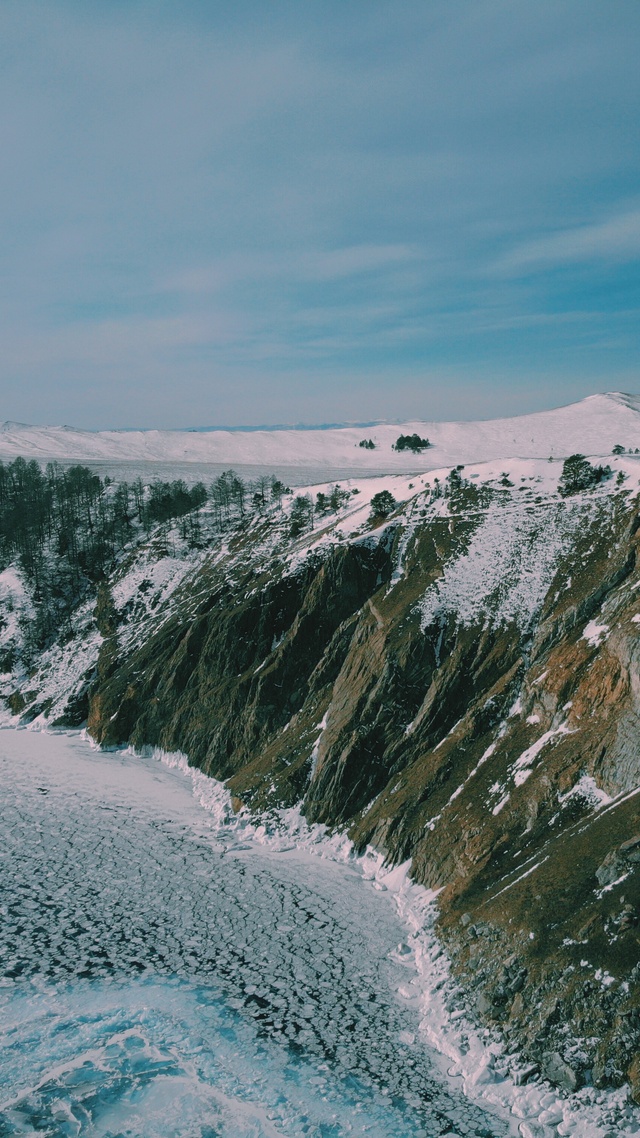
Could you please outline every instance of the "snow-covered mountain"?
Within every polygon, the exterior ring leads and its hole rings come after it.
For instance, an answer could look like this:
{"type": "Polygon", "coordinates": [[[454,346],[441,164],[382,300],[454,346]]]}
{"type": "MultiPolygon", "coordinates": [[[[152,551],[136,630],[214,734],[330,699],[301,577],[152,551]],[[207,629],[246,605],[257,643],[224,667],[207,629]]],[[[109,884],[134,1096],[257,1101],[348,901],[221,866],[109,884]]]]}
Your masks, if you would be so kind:
{"type": "Polygon", "coordinates": [[[307,467],[315,471],[351,468],[372,473],[430,470],[461,463],[480,462],[503,457],[541,458],[566,456],[576,450],[593,456],[609,454],[616,443],[628,449],[640,447],[640,396],[618,393],[593,395],[575,404],[528,415],[475,422],[446,422],[414,421],[365,427],[352,426],[339,428],[187,431],[135,430],[90,432],[66,426],[33,426],[5,421],[0,428],[0,460],[21,456],[37,459],[82,462],[212,463],[232,466],[307,467]],[[433,446],[419,454],[391,450],[398,435],[415,433],[430,440],[433,446]],[[376,450],[362,449],[358,444],[364,437],[375,442],[376,450]]]}

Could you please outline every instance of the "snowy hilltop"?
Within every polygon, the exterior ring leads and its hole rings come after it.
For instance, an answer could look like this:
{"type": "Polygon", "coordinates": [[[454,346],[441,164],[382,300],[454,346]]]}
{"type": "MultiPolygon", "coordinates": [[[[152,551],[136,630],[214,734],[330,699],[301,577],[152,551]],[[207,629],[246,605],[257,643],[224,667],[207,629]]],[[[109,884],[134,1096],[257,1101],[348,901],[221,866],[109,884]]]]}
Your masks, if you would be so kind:
{"type": "Polygon", "coordinates": [[[366,472],[426,471],[460,463],[480,462],[509,457],[536,458],[560,457],[578,451],[591,455],[608,455],[617,443],[627,448],[640,447],[640,396],[612,393],[590,396],[577,403],[549,411],[481,422],[435,422],[423,421],[334,428],[250,430],[174,430],[81,431],[68,426],[48,427],[9,423],[0,425],[0,459],[6,460],[18,456],[46,461],[103,463],[112,462],[211,463],[237,467],[247,466],[324,468],[329,478],[333,468],[366,472]],[[432,446],[423,450],[393,449],[399,436],[427,438],[432,446]],[[371,441],[373,449],[360,444],[371,441]]]}

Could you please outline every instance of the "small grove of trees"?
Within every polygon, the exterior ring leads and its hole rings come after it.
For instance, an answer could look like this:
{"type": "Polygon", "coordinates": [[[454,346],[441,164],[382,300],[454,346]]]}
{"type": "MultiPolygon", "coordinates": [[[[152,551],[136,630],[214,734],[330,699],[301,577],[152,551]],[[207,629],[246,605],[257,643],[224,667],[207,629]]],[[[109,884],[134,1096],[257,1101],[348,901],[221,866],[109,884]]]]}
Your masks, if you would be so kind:
{"type": "Polygon", "coordinates": [[[626,448],[621,444],[615,444],[612,450],[612,455],[621,455],[625,453],[634,454],[640,454],[640,449],[635,447],[635,451],[632,447],[626,448]]]}
{"type": "Polygon", "coordinates": [[[352,493],[358,493],[354,489],[351,493],[337,484],[330,487],[328,492],[317,492],[315,504],[309,494],[297,496],[292,503],[289,522],[289,530],[290,536],[295,537],[305,530],[312,527],[316,516],[322,517],[331,513],[335,513],[349,501],[352,493]]]}
{"type": "Polygon", "coordinates": [[[65,469],[52,462],[44,471],[37,462],[19,458],[8,464],[0,463],[0,570],[17,562],[29,585],[34,604],[34,615],[25,631],[27,647],[36,652],[70,630],[71,613],[87,595],[91,595],[123,549],[138,535],[148,533],[155,525],[178,520],[181,536],[194,545],[200,540],[198,509],[207,499],[206,488],[200,483],[190,488],[181,480],[154,483],[146,489],[141,482],[113,484],[85,466],[77,465],[65,469]]]}
{"type": "Polygon", "coordinates": [[[270,504],[280,507],[282,498],[289,489],[275,476],[260,476],[254,482],[245,483],[232,468],[221,474],[212,484],[210,490],[210,500],[213,510],[215,525],[220,528],[234,518],[243,518],[250,508],[254,511],[264,514],[270,504]]]}
{"type": "Polygon", "coordinates": [[[365,449],[372,450],[376,449],[376,445],[374,441],[370,439],[363,439],[359,442],[358,446],[365,449]]]}
{"type": "Polygon", "coordinates": [[[82,465],[63,468],[53,462],[43,470],[39,463],[19,458],[8,464],[0,463],[0,571],[16,562],[27,580],[34,603],[34,615],[24,633],[27,651],[37,652],[71,630],[71,615],[79,603],[93,594],[124,548],[149,534],[156,526],[176,526],[180,537],[192,547],[201,547],[203,538],[201,509],[210,497],[209,528],[219,529],[242,518],[248,508],[264,510],[269,503],[279,506],[286,488],[277,478],[262,478],[247,486],[231,469],[216,479],[209,493],[202,482],[190,487],[182,480],[157,481],[146,487],[141,481],[114,483],[82,465]]]}
{"type": "Polygon", "coordinates": [[[328,494],[319,491],[316,496],[315,512],[320,515],[337,512],[350,499],[350,493],[346,491],[339,485],[333,485],[330,489],[328,494]]]}
{"type": "MultiPolygon", "coordinates": [[[[171,482],[157,482],[150,485],[147,501],[139,512],[141,520],[148,528],[150,524],[163,523],[182,516],[202,506],[207,500],[207,492],[203,483],[199,482],[189,489],[181,479],[171,482]]],[[[127,496],[127,484],[123,482],[115,492],[127,496]]]]}
{"type": "Polygon", "coordinates": [[[245,514],[247,494],[247,488],[242,479],[238,477],[234,471],[230,469],[222,473],[212,484],[210,488],[210,500],[213,510],[215,524],[220,529],[224,522],[228,522],[233,515],[238,514],[241,518],[245,514]]]}
{"type": "Polygon", "coordinates": [[[465,483],[465,481],[461,473],[464,469],[464,465],[459,464],[452,469],[447,477],[448,487],[448,493],[454,493],[462,488],[465,483]]]}
{"type": "Polygon", "coordinates": [[[392,449],[399,451],[409,450],[415,453],[418,453],[432,445],[427,438],[422,438],[416,433],[409,435],[400,435],[397,439],[395,444],[393,444],[392,449]]]}
{"type": "Polygon", "coordinates": [[[609,466],[604,467],[600,465],[596,466],[592,465],[584,455],[577,453],[570,456],[565,460],[558,485],[558,491],[562,497],[566,497],[593,488],[612,474],[609,466]]]}

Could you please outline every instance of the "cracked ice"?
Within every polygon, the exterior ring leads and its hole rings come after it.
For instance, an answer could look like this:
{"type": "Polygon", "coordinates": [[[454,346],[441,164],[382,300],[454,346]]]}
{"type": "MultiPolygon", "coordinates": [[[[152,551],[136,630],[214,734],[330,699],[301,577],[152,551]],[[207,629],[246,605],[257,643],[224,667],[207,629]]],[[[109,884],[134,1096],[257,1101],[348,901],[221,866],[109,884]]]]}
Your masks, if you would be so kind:
{"type": "Polygon", "coordinates": [[[404,931],[389,897],[375,890],[355,869],[292,848],[283,853],[224,834],[192,798],[187,778],[149,759],[95,752],[80,737],[4,731],[0,735],[0,778],[4,808],[0,820],[0,1134],[19,1134],[221,1138],[335,1138],[362,1133],[381,1138],[416,1138],[429,1135],[502,1135],[507,1128],[446,1086],[428,1049],[418,1041],[418,1011],[397,994],[407,980],[407,966],[392,953],[404,931]]]}

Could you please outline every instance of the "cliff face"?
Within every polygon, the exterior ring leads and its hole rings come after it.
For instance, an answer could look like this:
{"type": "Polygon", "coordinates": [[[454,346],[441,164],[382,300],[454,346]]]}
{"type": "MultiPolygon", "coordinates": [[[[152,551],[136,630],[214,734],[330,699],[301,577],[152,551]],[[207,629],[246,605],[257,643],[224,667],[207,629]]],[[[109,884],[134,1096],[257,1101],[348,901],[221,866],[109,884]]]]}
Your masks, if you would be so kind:
{"type": "Polygon", "coordinates": [[[495,1023],[553,1080],[570,1089],[588,1080],[601,1085],[629,1080],[640,1100],[640,579],[637,566],[638,504],[628,491],[611,485],[561,500],[535,465],[518,487],[503,477],[449,478],[445,490],[409,487],[405,504],[382,525],[338,519],[294,541],[281,514],[237,526],[225,544],[183,562],[157,544],[133,554],[102,590],[95,614],[78,614],[76,641],[52,651],[37,674],[11,692],[12,707],[28,718],[40,712],[59,722],[78,722],[86,712],[92,736],[105,746],[148,745],[183,751],[204,771],[226,781],[235,799],[258,811],[302,801],[308,819],[346,827],[359,847],[371,843],[396,862],[411,858],[414,878],[440,891],[441,932],[478,1016],[495,1023]]]}

